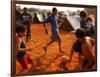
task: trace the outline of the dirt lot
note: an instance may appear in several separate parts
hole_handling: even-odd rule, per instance
[[[65,55],[69,57],[70,51],[73,43],[76,39],[75,35],[73,34],[75,33],[63,32],[65,31],[60,31],[62,42],[62,48],[64,51],[64,53],[62,54],[63,53],[59,53],[58,46],[58,44],[56,42],[49,46],[46,54],[40,58],[39,59],[35,59],[37,58],[46,52],[43,49],[43,48],[47,43],[50,39],[51,31],[50,33],[50,28],[49,24],[47,24],[47,28],[49,33],[48,35],[46,34],[45,33],[44,29],[42,24],[33,24],[31,28],[32,32],[31,31],[32,35],[32,39],[29,43],[28,41],[27,44],[28,46],[33,48],[34,49],[30,52],[32,56],[32,59],[37,63],[37,67],[32,68],[36,70],[31,71],[33,72],[39,71],[50,72],[60,71],[64,70],[60,68],[59,65],[62,60],[61,61],[61,56],[59,57],[55,57],[58,55],[62,55],[60,54]],[[77,53],[73,53],[75,54],[73,55],[71,63],[66,63],[65,68],[66,66],[67,70],[75,70],[79,67],[78,60],[78,55]],[[19,65],[18,61],[16,61],[16,72],[20,71],[22,68],[20,64]]]

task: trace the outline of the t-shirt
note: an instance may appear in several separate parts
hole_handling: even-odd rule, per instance
[[[92,22],[89,22],[85,19],[84,19],[80,21],[81,28],[84,29],[85,29],[85,35],[88,36],[92,36],[90,35],[94,34],[94,24],[93,26]]]
[[[24,26],[25,25],[29,25],[30,23],[31,15],[27,13],[22,13],[21,17],[23,21]]]
[[[27,13],[22,13],[22,17],[21,15],[23,21],[30,21],[31,17],[31,15]]]
[[[58,32],[58,17],[55,15],[50,15],[45,22],[50,22],[51,26],[52,33],[53,32]]]
[[[80,22],[80,27],[84,29],[85,28],[86,28],[87,23],[86,19],[82,20]]]

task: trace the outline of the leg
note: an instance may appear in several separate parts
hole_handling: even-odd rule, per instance
[[[82,57],[79,52],[79,58],[78,56],[79,60],[78,58],[79,66],[80,71],[82,68]]]
[[[25,73],[23,74],[30,72],[32,67],[32,65],[31,64],[27,64],[27,69],[22,69],[24,70],[20,73]]]
[[[28,42],[29,41],[28,36],[28,26],[26,26],[26,41]]]
[[[46,51],[47,51],[47,47],[53,43],[55,41],[52,40],[50,41],[49,41],[45,47],[42,48]]]
[[[32,60],[31,56],[29,54],[27,55],[27,60],[29,65],[30,64],[30,66],[27,67],[29,68],[29,71],[33,71],[35,66],[35,61]],[[31,66],[31,67],[30,66]]]
[[[30,40],[31,38],[31,28],[29,24],[27,32],[29,37]]]
[[[87,65],[86,64],[85,69],[92,69],[93,65],[95,64],[94,60],[90,61],[89,61]]]
[[[26,69],[28,69],[26,59],[24,58],[20,59],[18,59],[18,61],[21,65],[22,67],[22,71],[21,69],[20,73],[27,73],[28,70]]]
[[[30,35],[31,31],[30,26],[29,24],[27,27],[27,32],[26,36],[27,40],[31,39],[31,33]]]
[[[60,37],[58,41],[59,49],[60,52],[64,52],[65,51],[61,50],[61,40]]]
[[[25,25],[25,29],[26,35],[25,33],[26,39],[26,43],[28,40],[27,29],[27,25]]]
[[[59,51],[61,51],[61,39],[59,39],[58,42],[59,47]]]

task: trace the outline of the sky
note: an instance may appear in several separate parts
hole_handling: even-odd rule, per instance
[[[30,8],[34,8],[45,9],[49,9],[50,10],[54,7],[55,7],[60,11],[68,11],[66,10],[72,11],[83,10],[85,8],[78,8],[72,7],[74,8],[70,7],[63,7],[59,6],[61,7],[55,6],[46,6],[42,5],[44,6],[40,5],[30,5],[20,4],[16,4],[16,6],[20,6],[21,10],[22,9],[25,7]]]

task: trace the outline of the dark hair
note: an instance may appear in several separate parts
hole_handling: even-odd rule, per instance
[[[54,7],[52,10],[52,12],[56,11],[58,10]]]
[[[21,32],[25,32],[25,28],[22,26],[18,26],[16,27],[16,31],[17,33]]]
[[[80,16],[85,17],[83,18],[87,17],[87,13],[85,11],[81,11],[80,14]]]
[[[22,9],[27,10],[27,8],[25,7]]]
[[[85,33],[83,29],[77,29],[75,33],[76,37],[81,38],[85,37]]]

